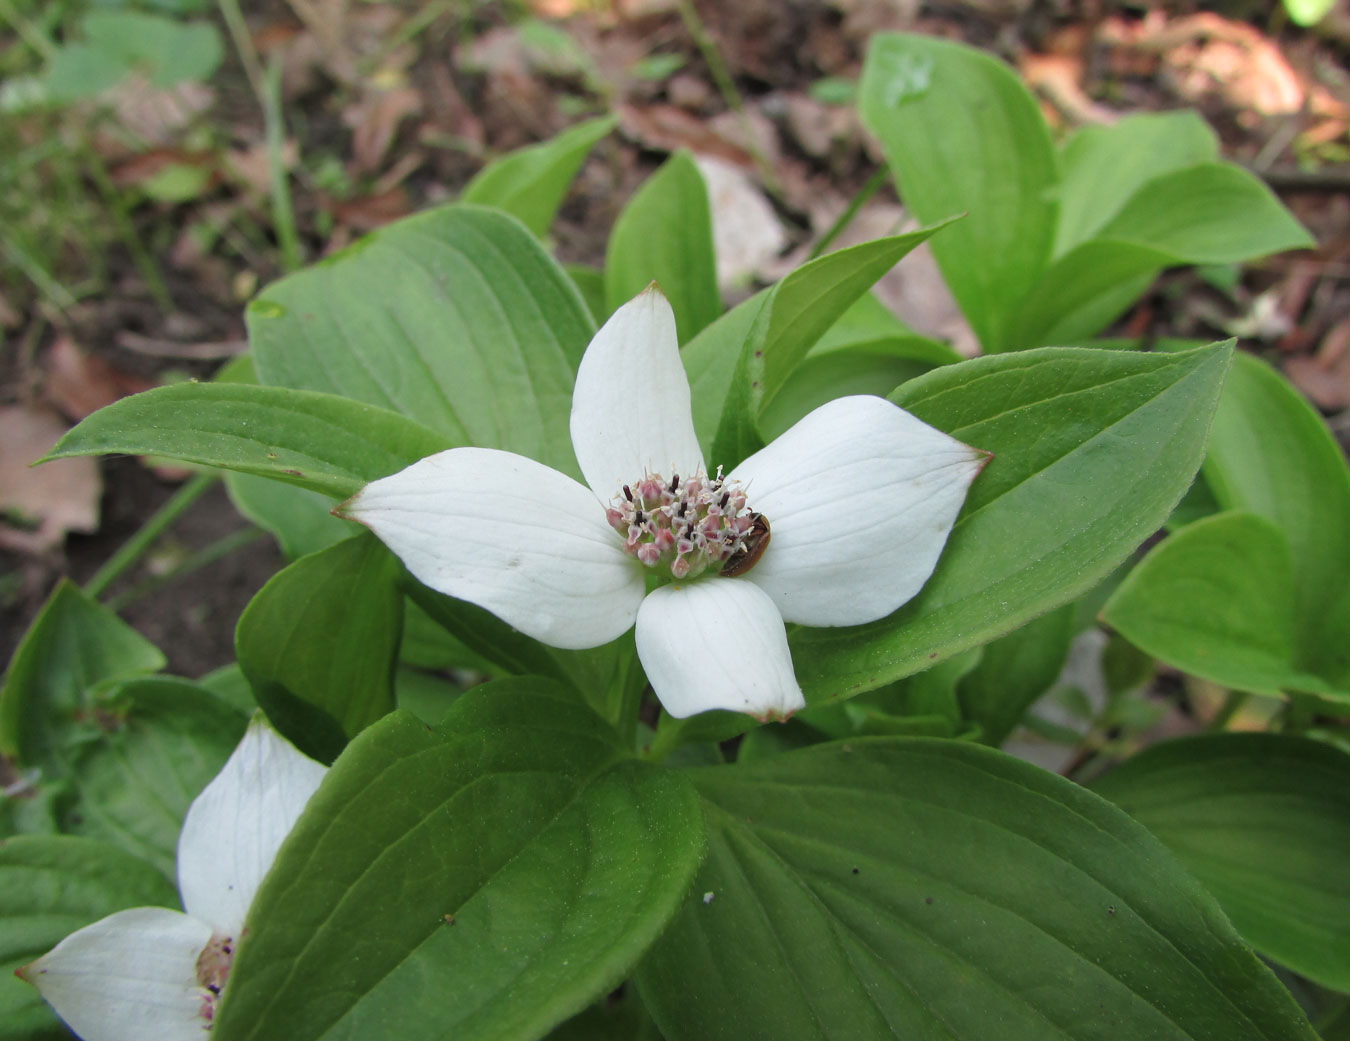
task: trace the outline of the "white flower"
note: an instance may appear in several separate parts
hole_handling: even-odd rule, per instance
[[[43,957],[19,970],[81,1039],[95,1041],[199,1041],[209,1029],[251,901],[283,841],[326,772],[324,766],[304,756],[260,720],[255,720],[219,775],[195,798],[186,815],[177,850],[178,881],[186,914],[157,906],[120,911],[74,933]]]
[[[689,383],[680,359],[673,312],[655,286],[620,308],[591,341],[576,376],[570,427],[575,455],[589,488],[531,459],[492,449],[458,448],[433,455],[366,487],[335,512],[366,524],[430,588],[484,607],[520,631],[553,647],[579,649],[607,644],[636,623],[637,652],[663,707],[675,718],[718,708],[783,719],[804,705],[789,653],[784,621],[820,627],[859,624],[886,616],[917,593],[933,570],[970,485],[989,455],[950,438],[880,397],[854,396],[824,404],[725,476],[706,468],[693,426]],[[648,575],[667,580],[648,593]]]

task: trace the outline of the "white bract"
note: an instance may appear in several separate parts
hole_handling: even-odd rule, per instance
[[[303,755],[260,720],[255,720],[222,770],[191,804],[178,842],[177,865],[180,892],[187,914],[160,907],[135,908],[115,913],[72,934],[43,957],[19,970],[83,1041],[198,1041],[209,1030],[252,899],[283,841],[326,772],[325,767]]]
[[[588,487],[529,458],[488,448],[457,448],[434,455],[367,486],[336,512],[367,525],[427,587],[484,607],[526,635],[558,648],[581,649],[608,643],[636,624],[637,651],[656,695],[673,717],[722,708],[780,720],[805,705],[791,662],[784,621],[820,627],[860,624],[886,616],[915,595],[932,573],[970,485],[988,458],[879,397],[853,396],[826,403],[726,474],[706,467],[693,425],[690,386],[680,358],[673,312],[654,286],[617,310],[589,344],[576,377],[570,425],[574,452]]]

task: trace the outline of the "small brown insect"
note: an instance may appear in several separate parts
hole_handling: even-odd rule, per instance
[[[762,514],[751,512],[751,526],[737,548],[721,567],[720,575],[728,577],[735,577],[751,570],[760,560],[768,546],[771,534],[769,522]]]

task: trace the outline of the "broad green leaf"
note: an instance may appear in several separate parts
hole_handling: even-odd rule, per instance
[[[1177,531],[1151,550],[1112,595],[1102,610],[1102,619],[1147,653],[1184,671],[1234,689],[1275,695],[1286,689],[1318,691],[1326,688],[1317,678],[1299,674],[1293,662],[1296,644],[1293,577],[1288,545],[1280,530],[1257,514],[1229,510],[1204,519]]]
[[[1139,186],[1133,196],[1096,230],[1093,238],[1075,246],[1057,259],[1030,290],[1010,322],[1006,349],[1081,341],[1101,331],[1133,302],[1163,268],[1184,264],[1227,263],[1247,260],[1288,249],[1314,245],[1307,233],[1260,180],[1233,164],[1203,162],[1154,177]],[[1120,168],[1128,173],[1131,165],[1122,163]]]
[[[56,835],[13,837],[0,842],[0,1041],[67,1041],[72,1036],[31,986],[13,977],[14,970],[46,953],[69,934],[115,912],[137,906],[180,906],[174,886],[150,865],[114,847],[92,839]]]
[[[149,677],[128,681],[97,697],[91,708],[100,725],[62,757],[76,799],[63,816],[64,831],[102,839],[155,866],[169,879],[175,878],[176,849],[182,822],[190,803],[218,773],[244,734],[248,717],[190,681],[169,677]]]
[[[1051,687],[1065,664],[1073,634],[1075,606],[1066,604],[987,644],[975,669],[961,678],[958,695],[964,717],[979,725],[983,742],[997,747],[1003,743],[1035,700]]]
[[[214,695],[226,704],[247,715],[251,715],[258,707],[252,689],[237,662],[233,662],[204,675],[197,681],[200,686]]]
[[[350,524],[333,515],[331,498],[314,491],[232,470],[224,475],[224,484],[233,505],[245,517],[274,536],[286,557],[292,560],[327,547],[351,535]],[[245,353],[235,357],[218,370],[212,382],[258,384],[251,354]]]
[[[1218,160],[1218,138],[1208,123],[1194,110],[1129,115],[1112,125],[1090,125],[1077,129],[1068,137],[1061,150],[1062,175],[1058,189],[1059,213],[1054,257],[1061,257],[1073,247],[1091,239],[1143,185],[1157,177],[1189,166]]]
[[[764,407],[759,418],[759,431],[765,439],[772,440],[815,408],[835,398],[855,394],[888,395],[901,384],[937,366],[961,361],[961,356],[944,343],[919,335],[906,327],[870,293],[863,294],[817,342]]]
[[[1217,899],[1242,936],[1264,954],[1322,985],[1344,992],[1350,991],[1350,794],[1350,755],[1323,743],[1299,737],[1265,734],[1222,734],[1179,739],[1153,745],[1094,783],[1094,790],[1117,804],[1162,840]]]
[[[1246,260],[1285,250],[1316,245],[1311,237],[1261,180],[1236,165],[1225,163],[1203,163],[1159,176],[1143,185],[1122,209],[1095,234],[1097,240],[1124,242],[1156,249],[1176,258],[1178,262],[1220,264]]]
[[[880,139],[908,210],[927,225],[964,213],[967,217],[933,238],[932,248],[947,283],[986,350],[1003,349],[1006,322],[1047,266],[1055,231],[1057,158],[1037,102],[1008,66],[974,49],[937,38],[897,34],[878,34],[871,39],[861,84],[860,109],[865,123]]]
[[[405,591],[417,606],[475,655],[477,660],[464,664],[483,665],[493,677],[534,675],[552,678],[580,692],[597,712],[608,715],[606,700],[611,694],[618,697],[636,685],[645,684],[645,677],[636,661],[632,631],[607,645],[587,650],[569,650],[550,648],[520,633],[483,608],[433,591],[408,577],[404,584]]]
[[[1013,350],[1039,346],[1074,345],[1092,338],[1126,310],[1148,287],[1163,268],[1175,262],[1171,256],[1151,247],[1122,242],[1093,240],[1080,245],[1053,263],[1010,315],[1003,343],[1004,349]]]
[[[614,987],[673,914],[701,858],[704,839],[697,798],[681,775],[621,758],[602,722],[566,694],[537,679],[494,683],[460,696],[436,731],[398,712],[362,733],[340,757],[287,841],[250,911],[247,940],[234,965],[215,1031],[221,1041],[282,1037],[295,1040],[390,1036],[412,1041],[453,1037],[460,1041],[537,1038]]]
[[[9,665],[0,699],[0,751],[26,766],[41,764],[63,740],[70,723],[91,713],[91,690],[102,683],[161,670],[167,662],[161,652],[112,613],[67,580],[61,581],[24,636]]]
[[[616,123],[616,117],[607,116],[579,123],[545,142],[519,149],[491,162],[476,174],[465,188],[461,197],[463,202],[495,207],[516,216],[535,235],[542,237],[547,233],[571,183],[591,149],[612,131]]]
[[[1142,354],[1075,348],[1052,348],[982,358],[939,368],[899,388],[891,400],[969,445],[993,452],[993,460],[976,480],[933,576],[918,596],[889,617],[862,626],[834,629],[800,629],[791,638],[798,678],[811,702],[850,696],[919,671],[959,651],[987,643],[1091,589],[1161,525],[1194,477],[1232,350],[1228,343],[1177,354]]]
[[[384,546],[367,532],[300,559],[270,578],[240,616],[235,636],[236,654],[261,706],[277,729],[308,756],[330,763],[353,736],[395,708],[394,678],[403,621],[403,593],[398,584],[404,570]]]
[[[91,415],[62,437],[45,459],[108,453],[149,454],[266,477],[341,498],[355,493],[366,483],[402,469],[418,459],[452,446],[445,438],[397,414],[339,396],[278,387],[188,382],[159,388],[122,399]]]
[[[143,12],[94,10],[82,20],[82,29],[90,46],[123,62],[127,71],[145,71],[152,87],[165,88],[186,81],[205,81],[213,75],[225,54],[220,34],[214,25],[203,21],[183,21]]]
[[[874,240],[821,256],[787,275],[767,291],[742,349],[723,408],[712,457],[730,466],[763,445],[758,419],[811,349],[841,316],[904,256],[942,228],[938,225],[891,237]]]
[[[396,222],[363,238],[349,249],[268,287],[249,307],[247,318],[258,374],[263,383],[341,395],[397,413],[440,434],[445,444],[470,444],[513,451],[578,476],[567,428],[575,369],[595,327],[573,283],[521,223],[495,210],[453,204]]]
[[[737,1041],[749,1037],[794,1041],[852,1038],[943,1039],[966,1041],[1116,1041],[1147,1038],[1163,1041],[1316,1041],[1295,1001],[1237,936],[1215,901],[1147,831],[1109,803],[1054,775],[980,745],[924,739],[855,738],[737,766],[692,771],[709,826],[709,854],[681,911],[639,968],[640,991],[667,1041]]]
[[[275,537],[285,558],[293,560],[328,547],[351,535],[351,523],[332,515],[332,498],[298,486],[239,472],[227,472],[224,481],[230,500],[239,513]]]
[[[743,350],[768,295],[767,289],[747,299],[709,325],[682,348],[681,357],[691,385],[691,408],[696,432],[706,458],[710,455],[728,396],[728,391],[736,374]]]
[[[43,75],[42,82],[46,95],[55,103],[68,103],[91,98],[121,81],[130,72],[127,63],[119,56],[82,43],[67,43],[52,54]]]
[[[603,324],[610,314],[605,297],[605,277],[603,269],[579,264],[569,264],[564,268],[580,293],[590,314],[597,325]]]
[[[629,985],[616,995],[609,996],[549,1032],[545,1041],[662,1041],[659,1031],[642,1004],[635,988]]]
[[[610,236],[605,263],[605,298],[610,313],[657,281],[674,308],[679,343],[686,343],[723,313],[717,281],[710,208],[705,182],[691,156],[682,150],[672,155],[634,194],[621,211]]]
[[[1272,369],[1250,355],[1239,354],[1214,419],[1204,477],[1222,508],[1252,511],[1275,524],[1286,537],[1293,566],[1295,613],[1295,665],[1302,671],[1317,674],[1339,691],[1350,693],[1350,583],[1350,537],[1350,474],[1343,454],[1322,419],[1292,387]]]

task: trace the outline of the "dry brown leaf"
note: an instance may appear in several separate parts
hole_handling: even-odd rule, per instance
[[[239,339],[188,343],[165,338],[151,337],[125,330],[116,333],[116,341],[119,347],[148,356],[184,360],[219,360],[236,356],[246,352],[248,348],[247,340]]]
[[[382,193],[344,201],[333,204],[332,211],[337,221],[344,226],[361,231],[372,230],[408,214],[412,209],[412,203],[403,187],[398,185]]]
[[[162,147],[175,143],[185,128],[199,115],[211,106],[215,98],[215,91],[203,82],[187,81],[168,88],[152,87],[144,76],[138,73],[123,80],[106,92],[105,99],[113,105],[119,124],[145,145]]]
[[[1031,87],[1040,92],[1071,125],[1115,123],[1117,116],[1112,110],[1095,102],[1082,88],[1084,65],[1081,57],[1065,53],[1037,54],[1025,53],[1018,62],[1021,73]]]
[[[19,526],[0,526],[0,543],[23,553],[41,553],[59,546],[68,531],[91,533],[97,529],[102,485],[95,459],[88,457],[65,459],[31,468],[30,463],[46,454],[69,426],[54,412],[42,407],[20,405],[0,407],[0,511],[19,522]]]
[[[77,421],[127,395],[150,389],[156,383],[141,376],[121,370],[105,359],[85,352],[70,337],[60,336],[53,344],[47,356],[47,377],[44,390],[45,398],[70,420]]]
[[[753,160],[748,151],[730,142],[712,130],[706,122],[670,105],[633,106],[620,104],[617,108],[621,130],[626,136],[647,148],[658,151],[675,151],[683,147],[700,154],[714,156],[745,167],[753,166]]]
[[[1285,364],[1286,375],[1307,397],[1322,409],[1336,411],[1350,406],[1350,318],[1345,318],[1333,327],[1324,338],[1315,356],[1290,357]]]
[[[402,121],[409,116],[422,112],[423,100],[420,92],[409,86],[399,86],[385,90],[370,90],[343,112],[343,119],[353,130],[352,148],[354,169],[359,172],[372,172],[378,169],[392,144]]]
[[[1276,42],[1252,26],[1205,12],[1168,21],[1161,12],[1153,12],[1141,22],[1131,23],[1119,18],[1105,20],[1100,31],[1102,41],[1119,43],[1161,55],[1180,95],[1195,102],[1218,92],[1231,107],[1264,115],[1292,114],[1303,108],[1307,94],[1303,83]]]

